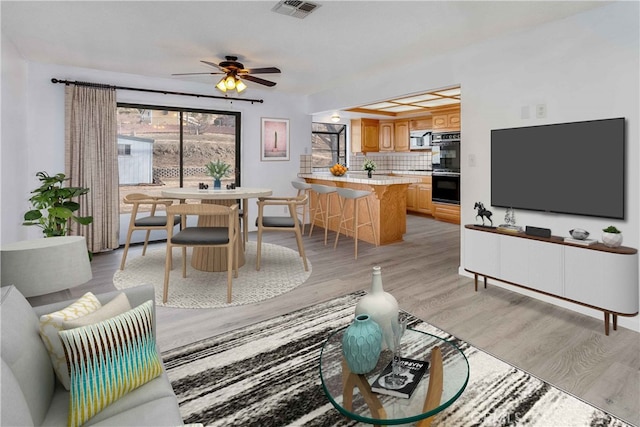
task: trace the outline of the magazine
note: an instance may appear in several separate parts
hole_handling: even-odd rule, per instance
[[[400,373],[395,380],[391,377],[392,371],[392,361],[387,365],[376,379],[371,386],[371,390],[377,393],[390,395],[403,398],[410,398],[420,381],[429,368],[429,361],[424,361],[406,358],[400,358]]]

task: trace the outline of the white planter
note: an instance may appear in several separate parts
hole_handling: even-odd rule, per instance
[[[393,335],[393,331],[391,327],[392,321],[397,321],[399,309],[397,301],[392,295],[384,291],[382,283],[381,269],[378,265],[373,268],[371,291],[368,294],[362,297],[356,306],[355,315],[367,314],[382,328],[383,338],[382,349],[388,348],[393,350],[394,346]]]
[[[602,240],[605,245],[613,248],[618,247],[622,244],[623,238],[623,237],[622,233],[615,233],[603,232],[602,236]]]

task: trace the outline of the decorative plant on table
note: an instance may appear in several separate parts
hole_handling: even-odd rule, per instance
[[[221,178],[228,176],[231,166],[219,160],[214,161],[216,162],[211,162],[205,165],[206,169],[207,169],[206,174],[214,178],[214,189],[221,189]]]
[[[603,242],[606,246],[614,248],[619,247],[622,243],[623,237],[621,231],[614,226],[608,226],[607,228],[603,229],[603,233],[602,238]]]
[[[363,170],[366,170],[369,178],[373,177],[372,176],[373,171],[375,171],[377,167],[376,163],[373,160],[365,158],[363,165]]]
[[[33,208],[24,214],[24,220],[23,225],[34,225],[42,228],[45,237],[66,236],[69,231],[70,221],[74,221],[82,225],[89,225],[93,220],[92,216],[80,217],[73,214],[80,208],[80,204],[71,199],[87,194],[90,189],[79,187],[64,187],[64,182],[69,180],[62,172],[52,176],[42,171],[36,174],[43,185],[32,191],[33,196],[29,199]]]

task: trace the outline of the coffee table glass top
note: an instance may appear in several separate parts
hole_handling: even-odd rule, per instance
[[[342,337],[347,327],[335,331],[326,341],[321,351],[320,362],[320,373],[323,389],[334,407],[344,415],[358,421],[373,424],[395,425],[415,422],[433,416],[451,405],[464,391],[469,379],[469,367],[467,359],[459,348],[450,342],[430,334],[412,329],[407,329],[401,341],[401,357],[430,361],[432,350],[439,346],[442,356],[442,394],[438,405],[429,410],[423,409],[429,385],[431,366],[418,385],[410,399],[401,398],[375,393],[374,397],[378,399],[386,414],[385,421],[381,424],[365,400],[362,391],[355,388],[351,408],[347,409],[343,404],[343,394],[345,390],[343,380]],[[369,373],[363,375],[370,385],[392,358],[392,353],[386,349],[381,352],[376,368]]]

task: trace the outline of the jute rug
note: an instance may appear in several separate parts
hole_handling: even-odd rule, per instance
[[[233,278],[233,292],[231,304],[226,303],[227,272],[204,272],[191,268],[189,258],[187,262],[187,278],[182,278],[180,249],[174,249],[173,266],[170,277],[168,302],[162,303],[166,249],[147,250],[146,255],[128,259],[125,269],[116,271],[113,278],[114,285],[118,290],[149,283],[155,286],[156,305],[183,308],[216,308],[249,304],[275,297],[296,288],[306,281],[311,274],[312,266],[307,258],[309,271],[305,271],[302,261],[297,251],[281,246],[262,242],[261,271],[256,271],[255,267],[257,250],[255,242],[247,242],[245,253],[245,264],[239,270],[238,278]]]
[[[335,329],[347,326],[353,318],[355,305],[364,292],[358,292],[250,326],[166,352],[162,356],[173,387],[178,397],[181,412],[185,423],[202,423],[208,426],[351,426],[362,425],[344,417],[331,404],[323,392],[319,375],[319,355],[324,341]],[[630,426],[624,422],[603,411],[412,316],[408,326],[450,340],[464,352],[470,367],[469,383],[459,399],[443,412],[434,417],[433,426],[538,426],[542,427],[591,426]]]

